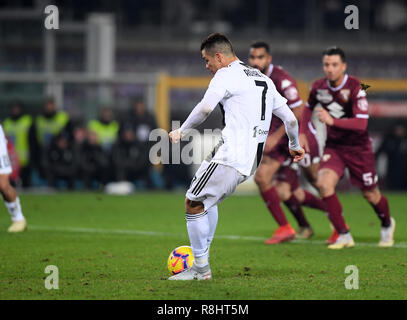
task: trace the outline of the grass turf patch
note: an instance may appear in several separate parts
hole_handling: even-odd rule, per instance
[[[380,224],[373,210],[360,195],[352,194],[340,195],[345,217],[356,243],[356,248],[337,251],[329,251],[322,242],[331,234],[328,221],[324,214],[315,210],[305,210],[315,232],[311,241],[300,241],[274,246],[267,246],[262,242],[272,234],[276,225],[259,196],[233,196],[219,206],[219,223],[211,251],[211,266],[214,280],[207,282],[171,282],[166,280],[169,275],[166,265],[167,258],[171,250],[177,246],[189,244],[185,223],[183,194],[147,193],[124,197],[85,193],[63,193],[54,195],[22,195],[21,198],[29,229],[26,233],[9,235],[6,230],[10,222],[6,209],[0,210],[0,299],[359,299],[407,299],[407,224],[404,217],[407,207],[405,194],[388,194],[391,211],[397,222],[395,238],[397,247],[386,249],[378,248]],[[45,268],[50,264],[59,268],[59,290],[48,290],[44,288]],[[344,285],[345,278],[349,275],[344,273],[346,265],[356,265],[359,271],[359,290],[347,290]],[[287,213],[290,222],[296,226],[291,216]]]

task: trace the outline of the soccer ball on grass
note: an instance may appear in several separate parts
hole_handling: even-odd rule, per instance
[[[168,260],[168,269],[171,275],[174,275],[179,273],[192,267],[194,259],[193,253],[191,247],[189,246],[182,246],[175,248],[170,254]]]

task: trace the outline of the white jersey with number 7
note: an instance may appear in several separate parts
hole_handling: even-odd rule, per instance
[[[227,66],[218,70],[211,81],[207,92],[211,92],[215,93],[222,98],[220,103],[224,113],[224,120],[225,126],[222,132],[222,143],[212,159],[213,162],[219,163],[233,167],[242,174],[248,176],[253,174],[258,167],[267,137],[273,113],[279,108],[286,105],[287,100],[278,93],[274,84],[270,78],[264,75],[258,70],[250,67],[237,60]]]

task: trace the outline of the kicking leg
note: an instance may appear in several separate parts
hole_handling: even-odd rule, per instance
[[[208,208],[207,213],[209,224],[208,244],[208,250],[213,240],[217,225],[218,219],[218,208],[216,204],[209,209]]]
[[[187,226],[187,228],[192,250],[194,255],[194,262],[191,268],[169,278],[169,280],[208,280],[212,277],[209,265],[209,243],[208,238],[210,230],[210,226],[207,211],[204,211],[204,207],[203,202],[193,201],[186,198],[185,203]]]

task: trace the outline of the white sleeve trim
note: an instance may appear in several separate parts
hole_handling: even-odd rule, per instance
[[[317,136],[317,132],[313,126],[310,120],[308,123],[308,127],[311,133],[315,136]]]
[[[367,114],[356,114],[356,118],[368,119],[369,117],[369,115]]]
[[[291,108],[289,109],[293,109],[302,105],[303,103],[303,101],[301,100],[298,101],[290,105],[287,105]]]

